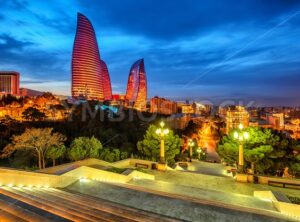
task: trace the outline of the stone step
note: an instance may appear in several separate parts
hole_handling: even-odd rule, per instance
[[[2,209],[0,211],[0,222],[28,222],[28,221],[23,219],[8,212]]]
[[[44,200],[45,201],[51,202],[56,205],[74,212],[75,215],[79,215],[87,219],[88,220],[97,221],[102,220],[100,221],[115,222],[113,221],[127,222],[132,221],[132,220],[122,217],[114,215],[111,213],[109,213],[102,211],[94,209],[92,203],[88,202],[81,202],[76,203],[72,202],[69,198],[64,198],[63,196],[57,197],[59,196],[52,195],[48,192],[44,190],[40,189],[37,190],[33,189],[28,191],[28,193],[39,198]]]
[[[23,202],[27,204],[38,208],[55,215],[59,216],[59,217],[67,219],[66,221],[70,220],[71,221],[85,222],[86,221],[84,218],[80,217],[77,216],[67,212],[62,209],[59,208],[55,205],[51,205],[46,202],[45,202],[25,193],[23,193],[15,189],[5,187],[0,189],[0,193],[2,194],[10,197]],[[42,216],[44,215],[39,214]]]
[[[75,194],[69,193],[55,189],[42,189],[42,192],[46,193],[51,196],[53,196],[59,199],[61,198],[66,199],[71,203],[84,209],[98,213],[101,212],[101,214],[105,214],[109,215],[114,216],[113,219],[119,221],[127,222],[132,221],[130,222],[139,221],[132,217],[135,216],[130,214],[131,212],[128,213],[119,206],[113,206],[115,207],[109,206],[106,202],[99,199],[95,200],[87,197],[81,196]]]
[[[30,211],[20,207],[12,203],[9,203],[8,205],[7,201],[0,199],[0,207],[1,211],[5,211],[8,213],[21,218],[27,221],[35,222],[39,222],[41,221],[45,222],[49,222],[51,221],[38,215],[33,212]],[[1,217],[0,220],[1,221],[2,221]]]
[[[83,219],[83,220],[88,222],[91,221],[96,221],[100,219],[80,210],[80,208],[75,209],[67,203],[67,201],[60,202],[55,199],[52,198],[42,194],[42,193],[34,189],[26,188],[13,188],[12,190],[17,193],[36,200],[42,203],[42,204],[46,204],[62,210],[63,211]],[[104,220],[106,222],[110,222],[105,220]]]
[[[55,195],[63,195],[70,199],[77,201],[89,202],[91,203],[91,207],[109,212],[113,212],[113,213],[130,219],[134,221],[138,221],[151,222],[156,220],[163,221],[174,221],[165,217],[163,220],[162,216],[137,209],[114,203],[109,201],[94,197],[82,194],[77,192],[71,191],[66,192],[62,190],[54,189],[48,189],[55,191]]]

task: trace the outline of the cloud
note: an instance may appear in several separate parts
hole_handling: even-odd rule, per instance
[[[196,1],[168,0],[153,0],[149,1],[131,0],[123,1],[113,0],[109,1],[103,0],[99,0],[96,5],[92,0],[80,2],[84,12],[96,23],[98,27],[107,28],[119,29],[126,33],[143,35],[153,38],[168,40],[181,38],[185,38],[214,30],[225,24],[231,25],[233,33],[236,27],[240,27],[244,23],[248,23],[252,22],[253,25],[260,25],[268,23],[275,17],[287,12],[293,11],[299,6],[299,2],[295,1],[286,1],[276,0],[271,3],[266,0],[262,1],[258,0],[243,1],[225,0]]]
[[[21,72],[21,79],[23,75],[26,77],[34,77],[35,81],[46,80],[56,80],[56,81],[69,79],[65,74],[69,72],[66,69],[66,64],[68,64],[69,59],[65,55],[58,52],[47,52],[41,51],[35,48],[35,44],[31,42],[19,40],[11,36],[7,35],[0,35],[0,69],[5,70],[10,70],[12,69]]]

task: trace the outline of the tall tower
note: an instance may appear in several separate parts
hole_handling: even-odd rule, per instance
[[[112,91],[110,78],[108,70],[106,63],[102,60],[100,60],[100,66],[102,81],[103,86],[104,100],[111,100],[112,98]]]
[[[106,68],[103,68],[103,63],[100,59],[100,55],[96,37],[94,29],[89,19],[82,14],[78,12],[77,19],[77,28],[74,43],[72,57],[72,97],[75,98],[93,99],[98,100],[103,100],[111,94],[111,90],[110,81],[107,69],[106,64],[105,66]],[[104,90],[110,90],[110,92],[104,92]]]
[[[147,97],[147,84],[146,73],[144,63],[144,59],[140,59],[133,64],[130,70],[129,75],[126,93],[126,99],[130,104],[134,109],[141,110],[141,111],[146,109]]]

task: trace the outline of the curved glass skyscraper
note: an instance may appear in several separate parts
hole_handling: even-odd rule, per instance
[[[129,75],[126,94],[126,98],[129,102],[132,107],[138,110],[145,110],[146,108],[147,96],[147,84],[146,73],[143,59],[140,59],[133,64],[130,70]]]
[[[98,100],[111,99],[111,86],[110,79],[108,73],[107,68],[104,62],[100,60],[100,55],[99,51],[96,37],[94,29],[90,21],[82,14],[78,12],[77,23],[77,27],[76,34],[74,42],[72,58],[72,97],[75,98],[93,99]]]
[[[104,100],[111,100],[112,98],[112,91],[110,78],[108,69],[106,63],[102,60],[100,60],[100,66],[102,81],[104,97]]]

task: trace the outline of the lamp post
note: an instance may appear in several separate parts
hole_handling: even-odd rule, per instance
[[[193,140],[191,139],[189,139],[188,144],[189,150],[190,162],[192,162],[193,150],[193,148],[195,144]]]
[[[244,128],[242,124],[240,124],[238,128],[239,128],[239,131],[235,131],[234,134],[234,138],[238,141],[239,145],[239,154],[238,171],[239,173],[243,173],[244,171],[244,163],[243,146],[244,142],[249,139],[249,133],[243,130]]]
[[[200,160],[201,155],[202,151],[202,149],[200,148],[197,149],[198,156],[198,160]]]
[[[160,136],[160,158],[159,163],[161,164],[165,164],[165,157],[164,140],[165,136],[169,133],[169,129],[165,128],[164,129],[165,123],[162,121],[160,124],[160,129],[159,127],[156,131],[156,134]]]

